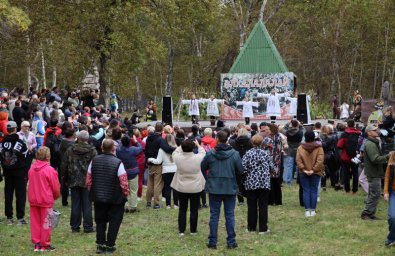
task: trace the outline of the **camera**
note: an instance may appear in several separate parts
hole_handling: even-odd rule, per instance
[[[354,164],[359,165],[361,163],[360,154],[356,154],[358,155],[351,159],[351,160]]]

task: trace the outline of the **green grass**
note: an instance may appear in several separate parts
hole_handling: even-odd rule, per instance
[[[387,206],[384,200],[380,202],[377,215],[381,220],[377,221],[364,221],[359,218],[365,196],[360,190],[357,195],[347,195],[342,192],[336,192],[331,189],[325,192],[321,192],[321,201],[317,207],[317,216],[313,218],[304,218],[304,209],[299,206],[297,186],[283,187],[283,206],[269,207],[269,226],[271,233],[263,236],[253,233],[245,233],[246,225],[247,209],[246,205],[241,207],[237,206],[235,211],[236,219],[236,231],[239,248],[232,250],[226,249],[226,235],[224,218],[222,210],[219,226],[218,250],[210,250],[206,248],[208,232],[209,208],[199,211],[198,235],[193,237],[189,235],[188,227],[185,237],[178,237],[177,220],[177,210],[168,210],[163,208],[159,210],[145,209],[145,202],[139,202],[140,212],[125,215],[117,240],[117,251],[114,255],[376,255],[395,255],[395,248],[385,248],[384,243],[387,233]],[[69,225],[70,207],[61,207],[58,200],[55,207],[63,213],[59,226],[52,234],[52,243],[57,249],[50,255],[95,255],[95,234],[71,233]],[[10,226],[0,222],[0,255],[38,255],[33,252],[30,237],[29,225],[23,227],[14,225]],[[3,183],[0,183],[0,210],[4,209]],[[28,205],[26,209],[28,222]]]

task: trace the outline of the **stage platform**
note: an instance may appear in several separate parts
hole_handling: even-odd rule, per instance
[[[175,121],[174,120],[173,125],[177,125],[181,128],[189,128],[193,125],[191,121]],[[231,127],[236,126],[240,123],[244,123],[244,121],[242,120],[225,120],[224,123],[225,127]],[[210,121],[208,120],[202,120],[200,121],[199,122],[200,126],[204,128],[211,127],[209,128],[214,128],[217,126],[211,126]],[[156,122],[161,122],[161,120],[157,120],[159,121],[146,122],[142,122],[137,125],[140,129],[150,124],[151,125],[155,125]],[[318,120],[312,120],[312,123],[309,125],[312,125],[317,122],[321,122],[322,125],[327,124],[328,124],[328,119],[316,119]],[[253,123],[257,123],[259,127],[259,124],[264,121],[270,124],[271,120],[257,120],[251,119],[249,124]],[[276,124],[279,125],[285,125],[290,120],[276,120]],[[346,123],[341,120],[335,120],[335,124],[339,122],[344,123]]]

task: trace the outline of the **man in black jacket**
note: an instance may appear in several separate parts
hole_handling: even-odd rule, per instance
[[[127,175],[123,163],[115,155],[116,149],[114,141],[110,139],[105,139],[102,144],[102,154],[95,157],[90,164],[88,168],[86,180],[86,186],[90,192],[91,198],[94,203],[95,219],[97,230],[96,239],[97,247],[96,254],[111,253],[115,252],[115,243],[119,229],[123,219],[124,207],[129,191]],[[108,230],[106,235],[107,224],[108,222]]]
[[[7,124],[7,132],[10,134],[4,138],[0,145],[0,158],[4,174],[5,182],[4,192],[5,196],[5,214],[9,225],[13,225],[13,208],[12,206],[14,190],[16,197],[16,211],[17,213],[18,225],[23,225],[28,223],[24,220],[26,199],[26,192],[27,174],[30,167],[29,162],[30,162],[27,158],[28,154],[28,150],[26,145],[19,137],[16,133],[17,125],[15,121],[9,121]]]
[[[150,163],[148,163],[147,158],[157,158],[159,148],[170,154],[176,149],[169,146],[163,138],[161,134],[163,129],[163,125],[158,121],[155,126],[155,132],[152,132],[148,135],[146,143],[146,151],[145,153],[146,161],[148,165],[149,175],[147,185],[146,202],[147,200],[147,208],[151,208],[152,193],[154,196],[154,209],[160,209],[160,196],[162,192],[163,187],[162,172],[162,166]]]
[[[290,185],[292,182],[295,163],[296,155],[297,148],[299,147],[302,141],[303,137],[303,126],[300,126],[299,122],[296,120],[292,120],[290,123],[285,126],[285,130],[284,134],[287,138],[288,149],[286,150],[286,154],[284,158],[284,169],[283,178],[284,182]]]

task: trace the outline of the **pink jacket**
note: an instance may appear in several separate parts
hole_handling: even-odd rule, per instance
[[[60,193],[60,185],[58,179],[58,175],[56,171],[49,165],[49,162],[37,160],[31,167],[28,174],[29,181],[28,190],[28,198],[30,205],[40,207],[46,207],[48,208],[53,207],[54,201],[59,197]]]

